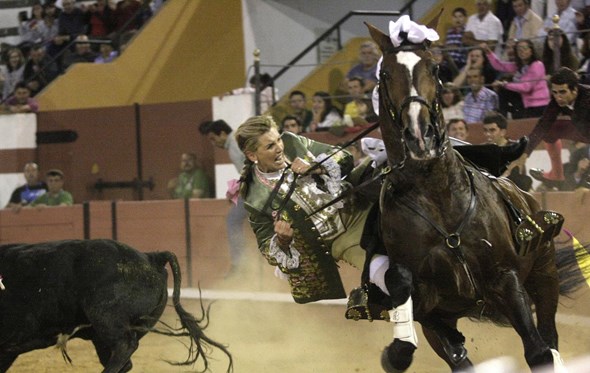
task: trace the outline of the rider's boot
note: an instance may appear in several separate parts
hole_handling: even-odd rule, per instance
[[[391,301],[387,288],[385,284],[384,276],[389,267],[389,259],[386,255],[376,254],[371,259],[369,270],[369,278],[370,282],[358,288],[353,289],[350,294],[345,317],[352,320],[368,319],[369,321],[378,320],[390,320],[388,310],[392,308]]]

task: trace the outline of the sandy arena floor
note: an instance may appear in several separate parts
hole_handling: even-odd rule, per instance
[[[210,337],[227,345],[234,358],[235,372],[240,373],[317,373],[335,372],[340,373],[383,372],[379,363],[380,351],[391,341],[392,327],[384,322],[351,321],[344,319],[344,304],[319,304],[297,305],[288,297],[288,285],[272,276],[272,268],[261,261],[253,247],[247,251],[248,262],[212,289],[206,289],[204,295],[215,300],[211,310],[211,320],[207,332]],[[576,294],[576,300],[563,299],[557,317],[561,355],[567,363],[590,352],[590,290],[586,288]],[[70,366],[63,361],[58,350],[51,348],[22,355],[8,372],[27,373],[74,373],[99,372],[103,369],[90,342],[74,340],[67,345],[74,364]],[[463,321],[458,325],[466,338],[470,358],[475,364],[501,356],[512,356],[520,367],[525,367],[521,340],[512,329]],[[134,372],[157,373],[171,373],[202,370],[202,366],[188,367],[173,367],[162,360],[182,361],[186,356],[186,349],[182,342],[173,338],[151,334],[141,339],[139,348],[133,356]],[[420,333],[420,345],[409,372],[449,372],[448,368],[432,351]],[[223,354],[213,351],[210,362],[210,372],[226,372],[227,360]],[[185,298],[182,302],[185,308],[194,314],[201,314],[197,300]],[[168,307],[163,318],[165,322],[174,323],[176,318],[173,307]],[[349,279],[356,279],[355,269],[343,268]],[[590,364],[575,372],[590,372]],[[195,294],[194,289],[184,289],[184,295]],[[355,285],[349,280],[348,288]]]

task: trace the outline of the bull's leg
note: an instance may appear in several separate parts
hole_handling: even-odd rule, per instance
[[[94,345],[100,361],[103,367],[107,368],[112,355],[112,351],[111,348],[95,338],[91,340]],[[120,371],[120,373],[124,373],[130,371],[133,365],[130,359],[127,363]]]
[[[132,366],[131,361],[131,357],[138,347],[138,340],[132,331],[126,331],[114,339],[109,337],[108,342],[101,338],[95,343],[95,346],[99,345],[101,347],[97,347],[97,353],[99,353],[99,348],[104,348],[104,353],[103,357],[98,356],[101,360],[101,363],[108,356],[108,360],[103,364],[105,368],[102,373],[115,373],[126,372],[130,370]]]
[[[513,270],[501,272],[498,276],[494,285],[495,291],[490,291],[489,296],[495,307],[509,319],[513,327],[520,336],[522,340],[524,348],[526,360],[530,368],[552,363],[553,359],[549,346],[545,343],[535,326],[531,310],[524,287],[520,282],[517,275]]]
[[[387,372],[403,372],[409,367],[412,361],[414,352],[417,346],[417,340],[415,328],[413,324],[413,308],[411,296],[412,282],[412,274],[408,269],[396,263],[392,263],[385,274],[385,284],[390,295],[392,302],[393,310],[390,311],[391,320],[394,324],[394,340],[383,352],[381,361],[383,369]]]
[[[7,371],[17,358],[19,354],[11,354],[3,352],[1,353],[0,354],[0,373],[4,373],[7,372]]]

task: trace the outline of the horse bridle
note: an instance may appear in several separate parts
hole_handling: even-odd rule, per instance
[[[442,134],[438,127],[431,124],[437,122],[440,116],[441,109],[438,98],[443,89],[438,78],[438,65],[434,73],[437,78],[436,95],[430,104],[423,96],[408,96],[402,102],[399,110],[397,110],[389,93],[388,85],[391,78],[390,74],[382,68],[380,71],[379,88],[379,110],[387,109],[387,113],[392,123],[402,132],[401,141],[404,148],[404,155],[402,160],[391,167],[393,169],[398,169],[403,168],[409,149],[403,135],[404,128],[409,131],[409,129],[405,128],[402,122],[402,112],[409,107],[410,104],[415,102],[427,108],[429,113],[431,122],[429,128],[433,133],[434,140],[439,151],[438,156],[443,156],[447,149],[447,146],[440,147],[442,141],[444,141],[444,131]],[[403,45],[398,47],[387,49],[384,53],[388,54],[403,51],[407,51],[426,50],[426,43],[414,45]]]

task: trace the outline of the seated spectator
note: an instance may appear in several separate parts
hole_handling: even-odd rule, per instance
[[[445,83],[442,90],[441,101],[442,110],[444,118],[447,123],[453,119],[461,119],[465,116],[463,112],[464,102],[463,97],[460,90],[452,85],[452,83]]]
[[[511,140],[506,137],[507,128],[508,124],[506,119],[500,112],[488,112],[483,119],[483,129],[484,135],[488,144],[495,144],[502,147],[519,144],[518,141]],[[513,164],[510,164],[504,174],[521,189],[525,191],[530,190],[532,183],[532,179],[526,175],[526,170],[521,170]]]
[[[89,38],[85,35],[80,35],[76,38],[75,51],[72,53],[68,53],[64,58],[63,64],[65,69],[72,65],[76,63],[90,63],[94,62],[97,57],[96,53],[93,52],[89,43],[88,44]]]
[[[55,37],[57,37],[59,32],[59,26],[55,15],[48,13],[44,15],[43,21],[38,24],[39,41],[35,44],[42,44],[45,48],[49,48]]]
[[[565,180],[563,184],[562,190],[568,191],[572,191],[578,188],[590,188],[590,145],[582,143],[577,143],[577,148],[571,153],[569,162],[564,165],[564,170]]]
[[[281,123],[281,129],[280,127],[281,132],[287,131],[296,134],[300,134],[303,132],[303,128],[301,123],[298,118],[294,116],[289,115],[284,118],[283,119]]]
[[[445,48],[459,70],[465,66],[467,58],[467,51],[462,41],[463,34],[465,30],[465,26],[467,18],[467,13],[465,9],[461,7],[453,9],[452,16],[452,25],[447,32],[445,42]]]
[[[93,4],[89,5],[87,9],[89,16],[89,27],[88,34],[93,38],[100,38],[109,36],[114,30],[115,22],[114,11],[110,6],[107,0],[98,0]]]
[[[2,99],[5,100],[13,93],[17,83],[22,81],[25,67],[25,61],[22,52],[17,48],[12,48],[7,53],[7,59],[6,70],[0,71],[0,83],[3,83]]]
[[[556,32],[559,33],[559,67],[567,67],[576,72],[579,67],[579,61],[572,49],[572,47],[568,40],[567,36],[559,30],[551,30],[544,39],[542,59],[547,74],[546,78],[549,79],[554,73],[556,71],[555,66],[555,60],[554,60],[556,48],[554,44],[554,36]]]
[[[210,190],[209,181],[204,171],[197,167],[197,161],[195,153],[183,153],[181,157],[181,162],[180,166],[181,172],[177,177],[170,180],[167,188],[170,194],[171,198],[177,199],[192,198],[211,198],[211,194]]]
[[[309,132],[309,127],[311,123],[313,115],[311,111],[307,109],[307,103],[305,94],[301,91],[296,90],[291,92],[289,96],[289,104],[291,111],[291,115],[297,118],[303,127],[303,132]]]
[[[79,35],[87,33],[88,22],[88,18],[84,11],[77,7],[74,0],[62,0],[62,10],[58,16],[58,35],[54,37],[47,49],[47,54],[53,58],[59,55],[65,47]],[[63,71],[62,60],[63,55],[60,55],[57,61],[58,71]]]
[[[64,175],[62,171],[57,169],[53,169],[46,172],[46,181],[48,189],[48,192],[36,198],[30,205],[32,207],[59,206],[69,206],[73,205],[73,198],[71,194],[63,189],[64,181]]]
[[[376,115],[373,110],[370,100],[364,92],[364,82],[362,78],[358,77],[353,77],[348,80],[348,93],[352,100],[345,105],[344,116],[349,116],[353,124],[366,124],[368,120],[376,120]]]
[[[26,184],[15,189],[12,193],[9,202],[5,208],[10,208],[14,211],[17,212],[24,206],[29,204],[48,190],[47,184],[43,181],[39,181],[39,166],[35,163],[31,162],[24,165],[24,175],[26,182]]]
[[[94,63],[100,64],[107,63],[111,62],[118,57],[118,53],[115,48],[113,41],[109,39],[105,39],[100,43],[99,50],[99,55],[95,58]]]
[[[453,85],[461,89],[466,95],[466,86],[469,84],[466,79],[467,71],[471,68],[478,68],[482,70],[484,78],[484,84],[488,85],[493,83],[496,79],[498,73],[491,65],[484,50],[479,46],[468,51],[467,60],[466,64],[453,81]]]
[[[452,138],[467,142],[468,140],[468,127],[466,123],[463,119],[455,118],[457,119],[451,119],[447,124],[447,130],[448,136],[452,137]]]
[[[434,59],[438,66],[438,76],[442,83],[452,82],[459,72],[459,70],[453,60],[446,52],[441,49],[439,45],[434,45],[430,48]]]
[[[15,114],[20,113],[38,113],[38,104],[35,99],[30,97],[31,93],[30,88],[23,82],[19,82],[16,86],[14,93],[14,95],[7,99],[4,104],[7,112]]]
[[[547,83],[545,79],[545,68],[543,63],[538,58],[531,40],[524,39],[517,42],[515,46],[515,62],[509,62],[501,61],[494,52],[484,45],[489,60],[493,67],[498,71],[514,74],[511,82],[504,80],[498,80],[493,83],[493,87],[498,89],[499,101],[499,110],[505,117],[510,110],[513,119],[517,119],[535,117],[540,117],[550,100],[550,95]]]
[[[498,107],[498,96],[494,91],[484,87],[484,78],[481,69],[477,68],[470,68],[467,73],[467,81],[470,85],[470,92],[465,96],[464,111],[464,119],[468,124],[481,122],[488,111],[496,111]]]
[[[317,91],[312,98],[312,110],[313,116],[310,128],[312,132],[329,130],[330,127],[339,126],[342,122],[342,116],[340,112],[333,104],[329,94],[323,91]]]
[[[58,69],[54,62],[52,62],[50,57],[45,54],[45,49],[42,45],[36,44],[31,49],[29,59],[25,66],[23,78],[27,83],[31,90],[31,97],[34,97],[38,93],[57,77],[58,73]]]
[[[543,26],[543,21],[541,17],[531,9],[530,0],[512,0],[512,8],[514,12],[514,17],[510,23],[507,34],[506,43],[502,57],[502,60],[513,61],[515,57],[515,51],[514,47],[517,40],[528,39],[532,39],[534,40]],[[535,49],[537,53],[540,51],[539,45],[535,45]]]
[[[32,6],[31,10],[31,14],[30,18],[26,17],[26,13],[24,13],[22,19],[19,13],[19,26],[18,30],[21,38],[21,43],[28,43],[32,44],[40,42],[41,38],[39,32],[39,26],[43,21],[44,15],[44,11],[43,6],[39,3],[37,3]]]
[[[141,3],[136,0],[122,0],[116,3],[116,7],[114,13],[114,30],[117,32],[122,32],[132,30],[136,30],[140,28],[141,24],[141,18],[139,12],[141,8]]]
[[[501,21],[495,16],[491,10],[492,0],[476,0],[476,4],[477,10],[476,14],[469,16],[466,25],[462,40],[464,45],[471,46],[476,46],[486,42],[493,50],[495,48],[499,54],[501,51],[501,43],[503,40],[504,29]]]
[[[359,57],[360,63],[354,66],[347,72],[345,81],[343,83],[342,89],[346,91],[348,80],[354,77],[359,77],[363,79],[364,85],[364,91],[370,93],[377,84],[377,79],[376,75],[377,63],[381,55],[377,46],[373,41],[366,41],[361,44],[359,52]]]

